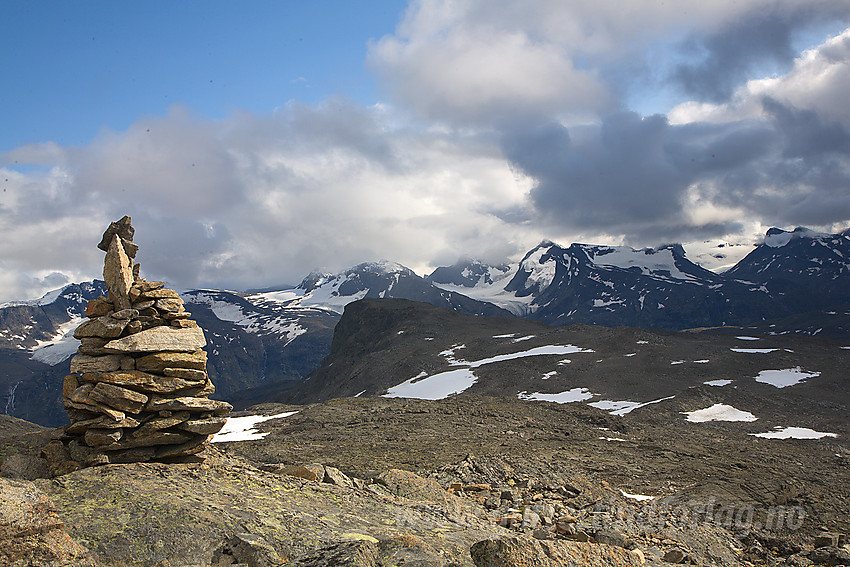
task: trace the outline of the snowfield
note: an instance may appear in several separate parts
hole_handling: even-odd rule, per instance
[[[751,435],[762,438],[773,439],[819,439],[825,437],[837,437],[838,434],[821,432],[816,431],[809,428],[795,427],[777,427],[775,431],[755,434]]]
[[[269,416],[255,415],[239,417],[232,417],[228,418],[223,427],[219,432],[212,437],[211,442],[227,442],[263,439],[269,432],[260,432],[255,429],[256,425],[269,420],[288,417],[299,412],[297,411],[292,411]]]
[[[711,421],[728,421],[751,422],[759,419],[750,412],[739,410],[730,405],[717,403],[707,408],[690,412],[681,412],[687,416],[687,421],[695,423],[701,423]]]
[[[777,370],[763,370],[755,378],[755,382],[765,383],[780,388],[792,386],[797,384],[807,379],[819,376],[821,372],[803,372],[799,366],[794,368]]]

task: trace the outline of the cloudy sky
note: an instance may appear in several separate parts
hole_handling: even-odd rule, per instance
[[[335,271],[363,261],[390,259],[423,273],[467,255],[493,262],[516,259],[545,237],[565,245],[575,241],[645,247],[681,241],[692,259],[716,270],[744,255],[770,226],[844,230],[850,220],[850,0],[543,0],[279,1],[0,2],[0,200],[0,301],[33,298],[66,283],[100,276],[103,253],[95,248],[109,221],[132,215],[144,277],[167,280],[175,288],[214,287],[241,289],[297,283],[312,270]]]

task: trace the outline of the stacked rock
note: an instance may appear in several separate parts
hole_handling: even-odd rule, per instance
[[[207,446],[211,435],[221,430],[232,407],[229,403],[208,399],[215,389],[206,372],[205,338],[203,332],[185,310],[180,296],[161,282],[149,282],[139,277],[139,265],[133,263],[139,246],[133,243],[134,230],[129,216],[111,224],[98,247],[106,252],[103,275],[109,295],[89,301],[85,314],[88,319],[77,328],[74,335],[81,343],[71,363],[71,374],[65,377],[63,388],[64,405],[72,423],[65,428],[65,440],[71,459],[85,466],[101,464],[152,461],[179,461],[200,454]]]

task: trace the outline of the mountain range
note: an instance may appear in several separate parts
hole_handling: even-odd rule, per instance
[[[296,288],[250,292],[218,290],[193,290],[182,293],[187,308],[206,333],[209,357],[208,371],[218,390],[214,396],[242,407],[281,395],[303,381],[331,351],[334,329],[347,305],[361,299],[403,299],[422,302],[468,315],[495,316],[513,320],[518,327],[526,320],[558,327],[578,324],[674,330],[709,328],[732,333],[744,325],[763,335],[800,334],[843,340],[850,337],[850,230],[835,234],[822,234],[801,228],[790,232],[771,228],[762,243],[726,273],[713,273],[690,261],[679,244],[640,250],[624,247],[573,244],[567,248],[545,240],[514,264],[488,265],[472,259],[437,269],[425,278],[393,262],[366,262],[337,274],[310,273]],[[77,344],[70,334],[80,321],[87,301],[104,293],[102,281],[70,285],[36,301],[0,305],[0,407],[4,413],[46,425],[59,425],[66,419],[58,398],[62,380]]]

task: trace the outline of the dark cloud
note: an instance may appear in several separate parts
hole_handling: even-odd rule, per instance
[[[562,125],[552,125],[532,131],[506,136],[503,142],[504,152],[514,165],[538,181],[530,196],[538,211],[551,223],[612,234],[626,234],[633,238],[680,239],[692,234],[715,235],[729,233],[729,223],[689,223],[686,197],[690,187],[702,179],[717,178],[759,159],[773,146],[771,132],[758,124],[738,123],[731,125],[670,125],[664,116],[641,117],[634,113],[623,112],[607,116],[599,127],[574,129],[575,135]]]
[[[779,4],[770,8],[756,5],[751,12],[742,17],[717,28],[712,33],[702,34],[694,32],[680,45],[682,55],[687,58],[689,62],[678,64],[670,78],[689,96],[697,100],[712,102],[721,102],[729,99],[737,88],[753,75],[762,76],[786,72],[799,54],[795,50],[794,42],[798,35],[837,20],[846,22],[850,21],[850,12],[845,2],[814,1],[795,5]]]
[[[676,239],[728,235],[740,222],[734,217],[708,222],[693,216],[695,203],[745,212],[751,218],[764,219],[767,223],[826,225],[850,219],[850,135],[841,124],[821,120],[815,112],[788,107],[772,99],[764,99],[765,118],[722,123],[694,123],[674,125],[661,116],[643,117],[628,112],[607,116],[599,127],[569,128],[556,124],[534,130],[506,135],[503,141],[504,152],[514,165],[537,181],[530,197],[540,216],[553,225],[627,236],[632,239]]]

